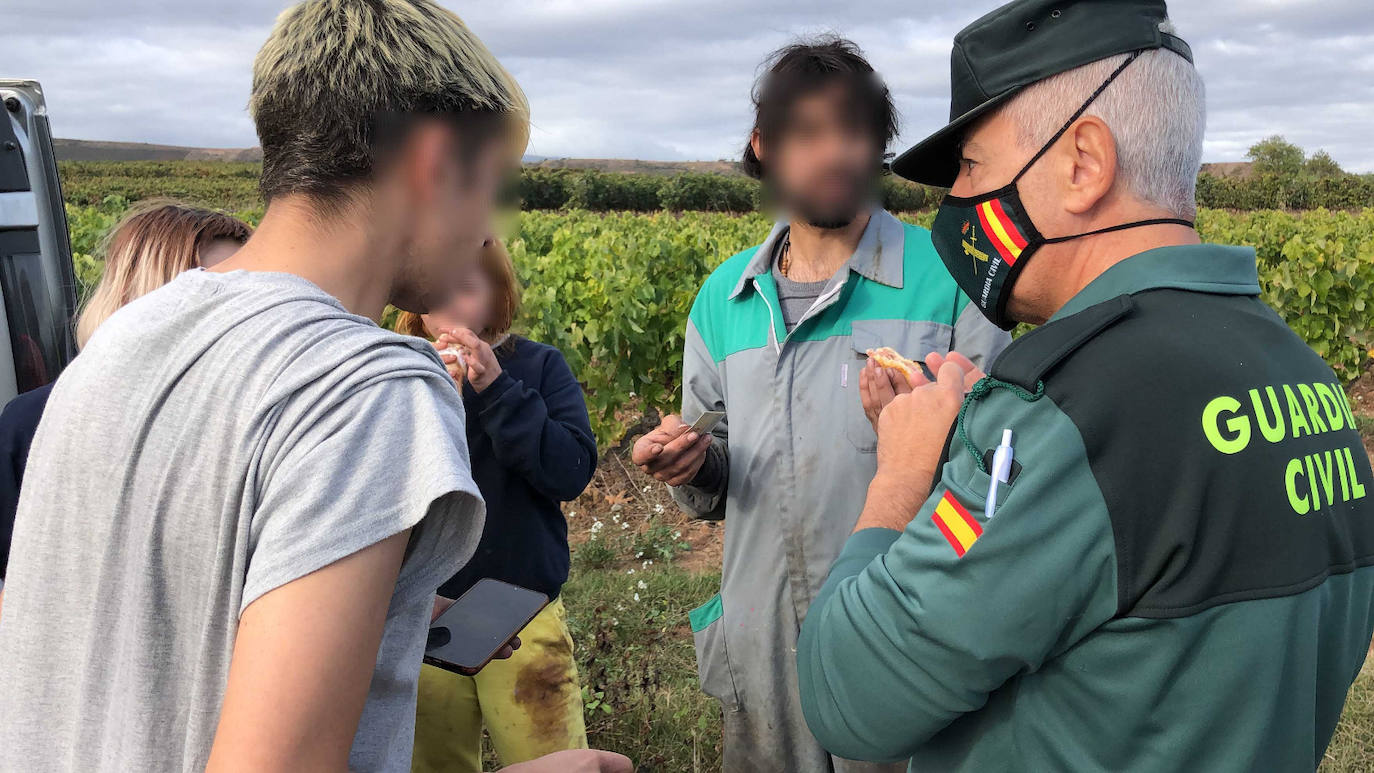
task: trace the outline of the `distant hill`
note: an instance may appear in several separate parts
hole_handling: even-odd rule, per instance
[[[262,160],[260,148],[236,149],[214,149],[140,143],[96,141],[55,138],[53,142],[56,158],[65,161],[172,161],[177,160],[210,161],[244,161],[253,162]]]
[[[261,160],[261,148],[231,149],[202,148],[142,143],[113,142],[67,139],[53,139],[55,152],[60,161],[169,161],[173,160],[257,162]],[[591,169],[607,172],[627,172],[668,176],[688,172],[710,172],[728,175],[744,174],[738,162],[722,160],[714,161],[652,161],[617,159],[580,159],[525,156],[525,166],[550,169]],[[1203,172],[1222,177],[1250,177],[1252,165],[1248,162],[1220,162],[1203,164]]]
[[[256,162],[261,160],[261,148],[232,149],[203,148],[142,143],[99,141],[55,138],[53,142],[57,159],[65,161],[227,161]],[[536,156],[525,156],[524,161],[527,166],[556,169],[560,168],[670,175],[686,172],[715,172],[725,174],[740,174],[739,164],[733,162],[717,161],[665,162],[613,159],[554,159]]]
[[[668,176],[689,172],[709,172],[730,175],[742,175],[743,172],[738,162],[728,161],[674,161],[670,162],[615,159],[565,159],[545,159],[533,162],[526,160],[526,166],[535,168],[584,170],[591,169],[607,172],[624,172],[650,174]]]

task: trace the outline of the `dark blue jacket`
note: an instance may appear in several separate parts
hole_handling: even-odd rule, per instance
[[[11,400],[0,413],[0,580],[4,579],[22,480],[30,447],[53,386],[51,383],[20,395]]]
[[[556,597],[569,574],[569,552],[566,520],[559,503],[577,498],[591,480],[598,454],[581,387],[557,348],[514,336],[494,350],[503,372],[480,394],[465,384],[463,394],[467,418],[467,435],[474,478],[487,504],[485,530],[472,561],[439,589],[441,595],[456,599],[480,578],[496,578]]]

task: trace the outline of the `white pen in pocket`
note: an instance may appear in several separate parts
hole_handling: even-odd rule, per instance
[[[1012,444],[1012,429],[1004,429],[1000,446],[995,449],[990,471],[990,482],[985,504],[985,518],[991,519],[995,512],[999,485],[1009,482],[1014,454]]]

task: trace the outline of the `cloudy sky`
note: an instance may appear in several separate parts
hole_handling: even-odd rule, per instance
[[[948,112],[948,43],[958,28],[998,3],[993,0],[443,0],[471,25],[523,83],[531,99],[535,124],[529,153],[542,156],[685,160],[735,157],[749,126],[749,91],[759,60],[797,34],[834,31],[858,42],[894,91],[904,126],[897,150],[943,123]],[[38,78],[46,89],[55,135],[66,137],[216,147],[244,147],[257,144],[246,111],[251,59],[286,0],[3,0],[7,35],[0,76]],[[1240,160],[1253,141],[1278,132],[1310,150],[1325,148],[1350,171],[1374,172],[1374,17],[1366,0],[1178,0],[1171,11],[1208,85],[1209,124],[1205,158],[1210,161]]]

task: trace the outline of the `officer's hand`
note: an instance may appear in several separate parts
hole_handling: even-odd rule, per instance
[[[923,497],[928,494],[951,426],[956,419],[968,385],[977,382],[959,361],[952,358],[943,358],[935,380],[913,388],[911,392],[896,396],[881,413],[878,428],[877,477],[908,488]]]
[[[876,431],[881,410],[898,395],[909,393],[916,387],[932,383],[922,371],[914,371],[909,378],[894,369],[880,367],[870,359],[860,374],[860,384],[861,400],[866,414]],[[931,373],[938,374],[946,360],[956,363],[964,372],[964,392],[968,392],[985,374],[963,354],[953,351],[946,354],[931,352],[925,358],[925,362]]]
[[[643,471],[658,480],[673,486],[679,486],[691,481],[700,469],[712,440],[710,432],[702,435],[690,431],[690,425],[683,423],[678,415],[667,415],[657,427],[637,440],[632,449],[632,461]]]
[[[576,749],[557,752],[526,762],[513,765],[502,769],[508,773],[633,773],[634,767],[630,759],[622,755],[606,751],[586,749]]]
[[[968,392],[981,379],[987,375],[980,369],[966,356],[956,351],[952,351],[947,354],[932,351],[923,359],[931,374],[938,374],[946,361],[951,361],[957,364],[964,372],[964,392]],[[913,387],[931,383],[930,379],[921,372],[915,372],[910,379]]]
[[[955,351],[947,354],[943,354],[933,351],[926,355],[926,368],[930,368],[930,372],[938,374],[946,361],[953,362],[963,371],[963,390],[966,394],[977,382],[987,374],[983,372],[970,359]],[[911,386],[916,387],[931,383],[922,372],[911,373]]]

